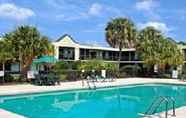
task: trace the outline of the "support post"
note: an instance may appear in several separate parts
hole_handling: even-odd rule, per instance
[[[165,118],[168,118],[168,101],[166,101],[166,105],[165,108],[166,106]]]
[[[176,116],[175,111],[175,101],[173,99],[172,103],[173,101],[173,116]]]

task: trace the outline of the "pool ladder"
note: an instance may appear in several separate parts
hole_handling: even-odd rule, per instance
[[[139,114],[142,116],[149,116],[155,114],[157,110],[161,105],[161,104],[165,103],[165,118],[168,118],[168,105],[171,104],[172,104],[172,113],[173,111],[172,116],[176,116],[175,113],[175,100],[171,97],[165,96],[167,97],[163,96],[161,96],[159,97],[153,101],[149,108],[147,110],[144,114]]]
[[[90,89],[96,90],[94,89],[96,89],[95,80],[93,79],[89,76],[87,78],[87,84],[89,88]],[[92,86],[91,87],[91,85],[92,85]]]

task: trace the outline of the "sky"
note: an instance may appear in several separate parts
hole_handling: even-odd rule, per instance
[[[142,29],[148,26],[152,26],[161,31],[165,36],[174,38],[177,41],[186,41],[186,33],[185,29],[186,25],[186,0],[122,0],[0,0],[0,36],[8,32],[13,31],[17,27],[21,25],[29,25],[36,26],[42,34],[47,36],[54,41],[65,34],[69,34],[77,41],[81,43],[97,44],[102,45],[107,45],[105,38],[105,28],[107,23],[113,19],[117,17],[123,17],[128,18],[134,22],[138,30]]]

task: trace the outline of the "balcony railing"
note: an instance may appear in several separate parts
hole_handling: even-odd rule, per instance
[[[109,61],[118,61],[119,59],[119,57],[117,56],[107,56],[109,57],[101,56],[95,56],[97,57],[93,56],[89,55],[90,56],[84,55],[80,55],[80,60],[85,60],[98,59]],[[134,58],[136,57],[130,57],[122,56],[121,59],[121,61],[140,61],[137,59]]]

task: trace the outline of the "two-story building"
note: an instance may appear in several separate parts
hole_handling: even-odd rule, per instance
[[[119,63],[119,49],[117,48],[108,47],[104,47],[92,44],[85,45],[87,44],[81,44],[75,41],[72,37],[68,35],[64,35],[56,41],[54,42],[53,43],[53,44],[55,48],[55,56],[58,60],[69,61],[77,61],[79,60],[84,61],[94,59],[102,60],[106,62]],[[136,52],[135,48],[130,48],[126,49],[123,49],[120,63],[121,65],[132,64],[142,64],[142,61],[139,60],[138,55],[134,52]]]
[[[55,49],[55,55],[56,59],[63,61],[79,61],[77,60],[85,61],[93,59],[104,60],[102,61],[113,63],[120,63],[121,66],[128,65],[132,65],[136,64],[140,66],[144,65],[143,64],[143,61],[139,59],[138,54],[137,56],[136,49],[134,48],[127,48],[122,50],[122,54],[120,62],[119,60],[119,48],[105,47],[92,44],[82,44],[75,41],[71,36],[66,34],[67,35],[65,35],[61,37],[57,40],[52,43],[54,45]],[[19,73],[20,71],[20,67],[19,63],[6,63],[5,66],[6,71],[8,72]],[[185,63],[183,67],[186,67],[186,46],[184,45],[179,45],[180,49],[183,53],[185,58],[184,64]],[[2,66],[0,64],[0,70],[2,70]]]

